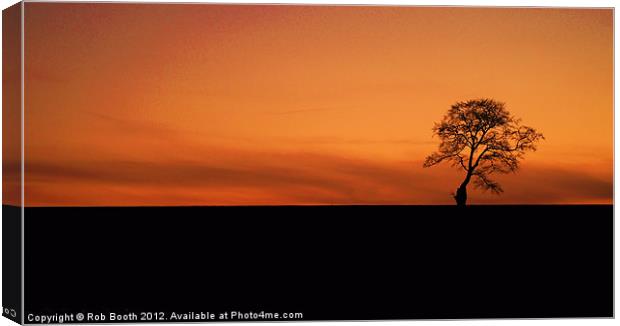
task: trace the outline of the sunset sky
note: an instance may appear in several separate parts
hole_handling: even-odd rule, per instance
[[[503,102],[514,115],[545,134],[536,153],[528,153],[518,174],[496,176],[506,190],[502,196],[470,190],[471,204],[612,203],[613,185],[613,11],[609,9],[551,9],[306,6],[100,4],[25,3],[25,205],[32,206],[322,204],[453,204],[451,194],[463,179],[462,173],[445,165],[423,170],[421,161],[439,145],[430,130],[455,101],[488,96]]]

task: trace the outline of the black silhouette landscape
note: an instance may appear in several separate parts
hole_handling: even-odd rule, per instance
[[[301,311],[305,320],[380,319],[401,318],[484,318],[603,317],[612,315],[612,225],[613,214],[611,205],[507,205],[502,206],[337,206],[191,207],[26,208],[26,307],[28,312],[86,309],[91,311],[146,308],[170,311],[204,309],[215,312],[232,310]],[[4,205],[4,215],[17,209]],[[88,281],[89,287],[79,286]]]

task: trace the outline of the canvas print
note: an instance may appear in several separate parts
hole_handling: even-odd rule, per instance
[[[3,112],[3,210],[24,226],[21,303],[22,323],[81,322],[295,320],[351,320],[435,318],[608,317],[612,316],[613,166],[613,8],[456,7],[24,2],[4,11],[4,91]],[[61,264],[58,257],[73,257]]]

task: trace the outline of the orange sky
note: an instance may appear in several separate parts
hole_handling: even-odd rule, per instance
[[[613,186],[613,10],[366,7],[26,3],[25,14],[25,204],[29,206],[52,205],[195,205],[270,204],[453,204],[450,194],[462,180],[462,175],[448,167],[421,168],[423,158],[438,146],[431,129],[454,101],[489,96],[505,103],[511,112],[546,135],[537,152],[528,154],[518,174],[497,177],[506,189],[502,197],[478,191],[470,192],[470,203],[612,203]]]

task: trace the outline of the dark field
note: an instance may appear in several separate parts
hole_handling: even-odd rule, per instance
[[[275,207],[170,207],[126,208],[26,208],[25,213],[25,301],[26,313],[175,311],[180,312],[303,312],[303,320],[464,318],[610,317],[613,313],[613,206],[473,206],[462,209],[449,206],[279,206]]]

